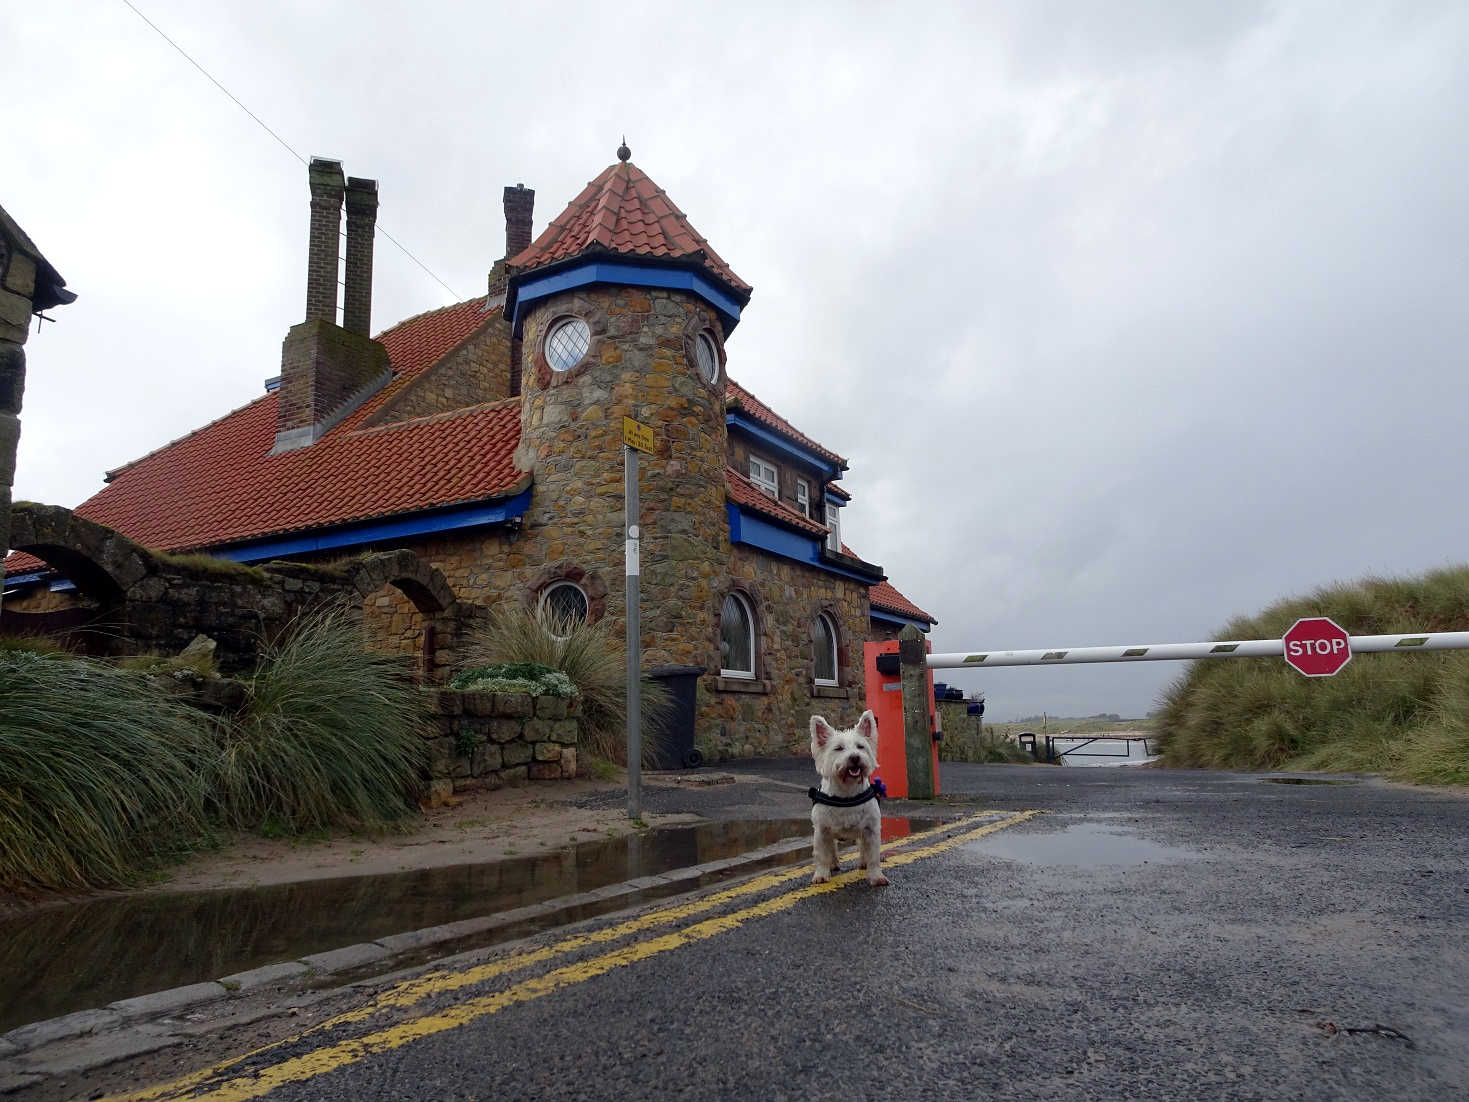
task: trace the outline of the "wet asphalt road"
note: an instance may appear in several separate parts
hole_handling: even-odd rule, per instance
[[[895,870],[888,890],[857,884],[779,907],[804,876],[727,908],[773,901],[773,913],[736,916],[710,937],[662,950],[444,1031],[274,1091],[272,1099],[557,1098],[1456,1099],[1469,1095],[1469,798],[1384,785],[1284,785],[1235,774],[945,765],[944,788],[995,809],[1044,808],[1047,814]],[[657,792],[656,800],[713,815],[784,814],[803,806],[806,762],[750,763],[775,784]],[[426,1002],[414,1012],[429,1016],[512,986],[529,991],[549,969],[592,961],[603,945]]]

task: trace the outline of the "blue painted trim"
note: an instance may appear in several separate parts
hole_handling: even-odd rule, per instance
[[[931,629],[933,625],[926,621],[908,618],[875,609],[870,609],[869,614],[870,619],[899,626],[914,625],[927,634]]]
[[[532,490],[528,489],[513,497],[486,505],[482,504],[415,515],[403,518],[326,529],[316,532],[209,549],[208,553],[220,558],[241,562],[260,561],[310,552],[334,549],[400,538],[432,534],[505,522],[523,515],[529,505]]]
[[[726,503],[731,542],[754,547],[765,552],[789,559],[828,573],[851,579],[869,587],[877,583],[873,579],[830,565],[819,557],[824,540],[785,528],[731,502]]]
[[[68,592],[73,591],[77,588],[74,583],[62,576],[51,582],[49,588],[49,592]]]
[[[563,291],[594,284],[616,284],[692,292],[705,300],[721,315],[726,337],[740,321],[741,306],[734,298],[699,273],[685,269],[605,260],[596,260],[574,265],[543,276],[532,276],[512,285],[509,294],[512,300],[508,305],[515,337],[522,336],[524,309],[535,301]]]
[[[4,582],[6,586],[14,584],[25,584],[41,580],[45,576],[47,572],[34,572],[29,574],[19,575],[9,575],[5,577]]]
[[[779,435],[740,412],[727,412],[726,417],[727,427],[734,427],[758,440],[763,444],[788,458],[804,464],[819,472],[824,481],[832,481],[840,472],[830,461]]]
[[[838,486],[834,486],[826,491],[826,500],[831,501],[839,507],[843,506],[851,501],[851,495]]]

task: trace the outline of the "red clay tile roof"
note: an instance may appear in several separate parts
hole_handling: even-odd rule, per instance
[[[842,469],[847,469],[846,459],[825,448],[795,428],[732,379],[727,379],[726,398],[726,408],[733,406],[742,410],[756,421],[817,453],[836,464]]]
[[[276,394],[269,394],[111,473],[108,486],[78,507],[77,514],[115,528],[143,545],[164,550],[185,550],[496,498],[514,491],[527,479],[510,461],[519,438],[520,403],[517,398],[369,429],[361,427],[416,376],[461,344],[491,318],[480,298],[410,318],[379,336],[389,353],[394,376],[385,387],[311,446],[270,456],[277,427]],[[25,569],[24,560],[14,560],[8,569]]]
[[[727,467],[727,497],[736,504],[777,520],[789,526],[813,535],[826,536],[826,527],[810,519],[784,502],[777,500],[758,488],[744,475],[732,467]]]
[[[732,271],[662,190],[644,172],[628,161],[611,165],[588,185],[530,246],[508,261],[510,268],[525,271],[588,253],[604,253],[693,263],[747,300],[753,289]]]
[[[914,605],[886,580],[868,589],[870,607],[913,619],[923,620],[931,624],[937,623],[936,618]]]

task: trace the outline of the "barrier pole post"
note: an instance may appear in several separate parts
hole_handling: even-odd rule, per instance
[[[905,626],[899,636],[899,652],[901,668],[905,755],[907,771],[908,797],[914,799],[932,799],[935,794],[934,772],[932,763],[933,735],[929,725],[929,696],[925,640],[918,628],[910,624]]]

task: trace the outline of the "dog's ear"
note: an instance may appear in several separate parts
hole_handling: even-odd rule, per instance
[[[857,733],[868,740],[875,749],[877,741],[877,723],[874,713],[870,710],[866,710],[857,722],[856,729]]]
[[[835,731],[822,716],[813,715],[810,720],[811,745],[813,756],[824,748],[828,740]]]

